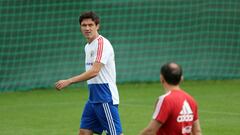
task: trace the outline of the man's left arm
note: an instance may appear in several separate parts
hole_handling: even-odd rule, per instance
[[[197,120],[193,123],[192,134],[193,135],[202,135],[200,124],[199,120]]]
[[[141,131],[140,135],[156,135],[156,134],[158,130],[161,126],[162,124],[156,120],[152,119],[154,120],[151,120],[148,126],[144,129],[142,130],[144,131]]]

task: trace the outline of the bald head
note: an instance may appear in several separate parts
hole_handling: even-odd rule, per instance
[[[173,85],[178,85],[180,83],[182,76],[182,70],[181,66],[173,62],[168,63],[164,64],[161,68],[161,74],[164,79],[168,84]]]

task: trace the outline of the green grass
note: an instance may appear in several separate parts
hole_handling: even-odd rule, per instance
[[[70,88],[59,92],[52,89],[35,90],[23,92],[18,92],[0,93],[0,135],[77,135],[78,131],[80,118],[84,104],[88,97],[88,91],[84,88]],[[185,81],[181,87],[194,96],[199,105],[200,120],[203,132],[204,135],[235,135],[240,133],[240,80],[227,80],[223,81]],[[164,93],[160,83],[152,83],[146,84],[142,84],[124,84],[118,85],[120,94],[120,106],[119,106],[122,124],[125,135],[136,135],[147,125],[151,118],[153,110],[153,105],[157,97]]]

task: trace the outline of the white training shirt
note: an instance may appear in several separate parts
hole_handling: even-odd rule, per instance
[[[85,49],[85,63],[86,71],[90,69],[92,66],[94,62],[99,62],[103,64],[102,68],[97,76],[87,81],[89,90],[90,91],[89,98],[90,103],[96,103],[113,102],[113,104],[119,104],[119,97],[118,90],[116,84],[116,78],[115,59],[114,52],[113,48],[111,44],[107,39],[100,35],[97,38],[90,43],[86,44]]]

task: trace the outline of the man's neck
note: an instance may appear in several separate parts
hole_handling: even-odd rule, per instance
[[[165,89],[166,93],[173,90],[180,90],[180,86],[178,85],[169,85],[165,86]]]
[[[89,44],[96,39],[99,35],[100,34],[96,34],[93,38],[89,39],[87,39]]]

